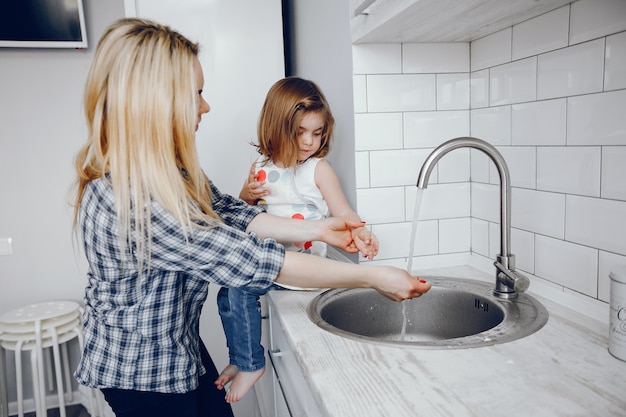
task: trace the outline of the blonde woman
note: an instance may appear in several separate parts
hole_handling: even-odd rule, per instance
[[[276,217],[217,190],[200,169],[193,138],[201,117],[211,109],[202,96],[204,80],[198,58],[198,46],[170,28],[146,20],[122,19],[112,24],[99,40],[87,78],[84,98],[89,138],[75,159],[78,176],[74,223],[89,263],[84,312],[85,344],[75,377],[81,384],[100,389],[117,416],[233,416],[230,406],[212,382],[219,376],[199,337],[199,317],[210,283],[262,292],[274,283],[306,287],[372,287],[395,301],[417,297],[431,287],[397,268],[348,265],[298,253],[286,253],[279,241],[321,240],[351,251],[356,250],[349,228],[359,226],[338,218],[307,222]]]

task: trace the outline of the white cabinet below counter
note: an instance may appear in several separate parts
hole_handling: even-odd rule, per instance
[[[263,344],[266,348],[266,370],[263,376],[255,385],[255,391],[258,401],[261,417],[303,417],[322,416],[317,403],[313,397],[299,365],[294,352],[287,340],[272,302],[264,298],[263,303],[264,316],[263,325]]]
[[[280,349],[280,360],[286,367],[276,366],[284,388],[286,380],[298,393],[285,392],[293,416],[328,417],[502,416],[515,417],[626,416],[626,363],[608,354],[608,325],[550,301],[537,297],[549,311],[550,317],[544,328],[526,338],[493,346],[468,349],[421,349],[385,346],[347,339],[322,330],[309,320],[306,311],[308,305],[318,292],[270,291],[266,297],[271,309],[272,333],[272,350]],[[295,405],[291,405],[292,397],[296,399]]]
[[[279,387],[289,413],[288,415],[277,413],[276,417],[294,417],[321,416],[322,414],[317,403],[313,397],[308,384],[301,369],[293,349],[289,343],[278,319],[277,313],[271,301],[268,303],[269,309],[269,323],[271,340],[269,354],[272,366],[277,377]]]

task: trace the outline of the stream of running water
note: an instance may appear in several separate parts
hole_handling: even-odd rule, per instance
[[[412,272],[412,268],[415,245],[416,237],[416,233],[419,214],[423,193],[424,190],[418,187],[416,196],[414,209],[413,216],[412,228],[410,237],[409,248],[407,271],[410,275]],[[402,310],[403,322],[400,336],[400,340],[405,340],[406,334],[406,329],[408,320],[406,312],[406,304],[408,300],[404,300],[406,301],[402,301]]]

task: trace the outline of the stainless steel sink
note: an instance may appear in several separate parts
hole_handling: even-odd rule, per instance
[[[427,277],[422,277],[433,283],[431,290],[420,297],[402,302],[393,302],[371,289],[336,289],[327,291],[314,298],[308,306],[308,317],[321,328],[335,334],[366,342],[428,349],[481,347],[513,341],[527,336],[541,329],[548,320],[548,312],[542,304],[527,294],[521,292],[516,299],[503,299],[493,295],[493,284],[474,280],[444,277]]]

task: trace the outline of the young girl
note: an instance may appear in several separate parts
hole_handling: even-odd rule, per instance
[[[260,115],[258,130],[259,142],[256,146],[261,156],[251,167],[248,178],[240,193],[240,198],[249,203],[265,206],[268,213],[287,218],[310,220],[322,219],[331,215],[347,219],[352,223],[364,224],[346,200],[337,177],[329,163],[322,159],[329,151],[334,125],[334,120],[329,105],[319,87],[313,82],[295,77],[287,77],[274,84],[269,91]],[[233,380],[225,399],[230,402],[238,401],[263,374],[265,361],[263,348],[260,344],[261,326],[259,296],[241,289],[223,288],[218,292],[218,304],[229,348],[230,364],[215,382],[220,389]],[[370,259],[376,255],[378,250],[378,241],[364,226],[352,230],[352,237],[357,247],[365,257]],[[327,244],[319,241],[307,241],[285,245],[286,250],[314,254],[325,258],[327,250]]]

